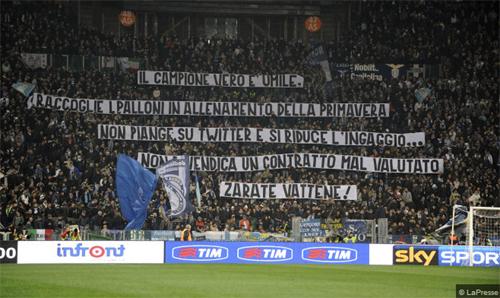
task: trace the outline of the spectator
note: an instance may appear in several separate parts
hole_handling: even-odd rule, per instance
[[[198,216],[196,222],[195,221],[196,231],[199,232],[205,232],[206,228],[205,230],[205,223],[201,216]]]
[[[242,219],[239,222],[239,229],[245,231],[250,231],[251,229],[250,221],[248,219],[246,215],[243,215]]]
[[[192,241],[191,225],[187,224],[183,230],[181,231],[181,235],[180,240],[183,241]]]
[[[478,189],[476,189],[472,195],[468,198],[468,203],[469,201],[470,206],[478,206],[481,198],[480,195],[480,193]]]

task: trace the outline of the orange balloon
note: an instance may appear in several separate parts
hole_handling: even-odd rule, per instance
[[[135,24],[136,18],[135,14],[131,11],[122,11],[119,15],[119,19],[121,24],[126,27],[129,27]]]
[[[304,23],[306,30],[308,30],[310,32],[316,32],[320,30],[322,24],[320,18],[315,16],[311,16],[306,19]]]

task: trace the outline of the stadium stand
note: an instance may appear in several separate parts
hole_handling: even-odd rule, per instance
[[[14,4],[2,2],[2,32],[1,52],[2,60],[0,172],[4,175],[0,192],[1,229],[16,235],[23,229],[63,229],[69,223],[95,231],[123,229],[126,223],[121,215],[114,184],[116,156],[121,152],[135,157],[139,153],[237,156],[300,152],[327,153],[398,158],[441,158],[445,160],[444,173],[437,175],[402,175],[330,170],[291,169],[250,173],[207,173],[201,175],[202,204],[192,215],[171,221],[164,213],[170,208],[165,192],[158,186],[150,205],[145,230],[181,230],[187,223],[199,231],[233,231],[242,228],[241,220],[248,218],[252,230],[263,232],[290,232],[292,217],[332,219],[366,219],[389,218],[389,234],[427,235],[447,222],[454,204],[492,206],[498,203],[499,168],[498,59],[498,2],[359,2],[359,9],[352,16],[352,28],[336,40],[323,41],[330,63],[423,63],[439,65],[438,75],[424,78],[410,75],[390,80],[373,80],[352,78],[333,71],[333,87],[325,92],[325,79],[320,68],[307,65],[305,59],[314,46],[304,41],[224,39],[180,38],[174,35],[137,38],[128,33],[116,35],[77,25],[59,3],[47,2]],[[306,118],[150,117],[64,113],[40,109],[27,109],[24,96],[10,87],[18,81],[36,84],[35,92],[72,97],[112,99],[151,99],[152,90],[160,90],[160,100],[252,101],[257,102],[388,102],[391,107],[390,117],[377,119]],[[407,132],[422,131],[426,133],[426,146],[418,148],[361,147],[323,147],[310,145],[223,143],[171,143],[110,141],[97,139],[97,123],[162,126],[233,127],[256,127]],[[297,73],[305,77],[304,89],[272,89],[193,87],[158,87],[138,86],[135,72],[88,67],[76,71],[56,62],[45,68],[32,68],[22,61],[21,53],[40,53],[68,55],[135,57],[143,60],[150,70],[254,74],[265,73]],[[301,200],[264,200],[257,202],[219,197],[218,186],[220,181],[281,182],[299,182],[358,185],[358,200],[353,202],[333,202]],[[415,100],[415,89],[429,87],[432,93],[422,102]],[[193,186],[191,198],[195,198]]]

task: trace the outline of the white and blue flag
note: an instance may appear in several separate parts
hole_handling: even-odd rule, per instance
[[[325,75],[325,78],[327,82],[328,82],[332,81],[332,77],[330,68],[328,58],[325,52],[324,51],[323,46],[320,45],[312,50],[310,54],[306,57],[306,62],[311,65],[320,65]]]
[[[458,207],[455,212],[454,222],[454,226],[458,226],[463,224],[467,222],[468,214],[468,210],[466,206],[458,205],[457,204]],[[452,227],[453,225],[453,218],[450,218],[445,224],[436,230],[434,231],[436,232],[440,232],[447,229]]]
[[[168,195],[171,207],[169,214],[171,216],[179,216],[186,213],[192,212],[194,208],[193,207],[189,200],[189,182],[190,178],[189,161],[189,157],[185,155],[180,158],[175,158],[168,161],[156,169],[156,175],[162,179],[164,188]]]
[[[30,83],[22,82],[17,82],[19,83],[14,83],[12,86],[12,88],[24,95],[26,97],[30,96],[31,94],[31,93],[35,87],[35,85]]]

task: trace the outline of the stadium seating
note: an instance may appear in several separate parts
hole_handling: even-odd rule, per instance
[[[24,229],[62,229],[67,223],[98,231],[123,229],[126,223],[121,215],[114,184],[116,156],[121,152],[135,157],[139,153],[235,156],[304,152],[399,158],[441,158],[445,160],[444,173],[436,175],[386,174],[348,171],[295,169],[242,173],[201,173],[201,204],[192,215],[173,221],[162,215],[169,207],[165,192],[159,187],[154,194],[144,230],[179,230],[188,223],[200,231],[232,231],[240,229],[239,220],[248,216],[252,230],[263,232],[290,232],[292,217],[332,219],[366,219],[389,218],[389,233],[396,235],[426,235],[448,222],[453,204],[491,206],[498,203],[498,119],[498,4],[487,2],[477,5],[471,2],[406,2],[402,4],[362,2],[360,11],[352,17],[352,29],[337,40],[323,42],[332,67],[334,63],[417,63],[438,65],[438,74],[424,78],[408,76],[382,81],[348,77],[333,71],[333,87],[325,92],[325,79],[320,68],[306,64],[306,57],[314,46],[303,41],[214,39],[210,42],[201,38],[182,39],[171,35],[167,40],[153,35],[140,40],[124,33],[119,37],[91,28],[78,28],[65,10],[52,3],[24,4],[25,10],[7,4],[1,11],[2,32],[1,53],[2,59],[0,172],[4,175],[0,192],[0,221],[2,229],[17,234]],[[390,102],[391,112],[388,118],[372,119],[248,117],[139,117],[55,112],[41,109],[27,109],[25,97],[10,86],[17,82],[34,83],[38,93],[83,98],[118,99],[151,99],[157,89],[161,100],[245,101],[256,102]],[[414,148],[364,147],[322,147],[313,145],[222,143],[171,143],[110,141],[97,139],[98,123],[161,126],[250,127],[406,132],[423,131],[426,135],[426,146]],[[296,73],[305,77],[305,89],[273,89],[190,87],[151,87],[138,85],[135,72],[114,69],[108,70],[90,66],[80,70],[66,69],[65,65],[32,68],[23,61],[22,53],[43,53],[57,55],[132,57],[141,59],[153,70],[249,74]],[[218,185],[222,181],[324,183],[358,185],[358,201],[340,202],[281,200],[254,201],[219,197]],[[428,86],[432,93],[421,102],[416,99],[415,90]]]

